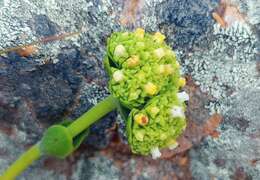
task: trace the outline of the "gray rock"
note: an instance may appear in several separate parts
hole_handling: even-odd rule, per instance
[[[82,160],[80,161],[78,161],[77,168],[75,172],[72,177],[72,180],[83,180],[87,179],[92,180],[106,180],[108,179],[115,180],[119,179],[119,172],[120,172],[118,168],[114,166],[112,161],[106,158],[99,155],[96,156],[98,157],[92,158],[82,158]]]

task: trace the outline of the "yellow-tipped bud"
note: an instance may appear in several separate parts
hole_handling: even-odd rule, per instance
[[[172,150],[178,147],[179,144],[178,143],[176,140],[173,139],[168,142],[169,145],[168,146],[170,150]]]
[[[141,28],[137,28],[135,32],[135,35],[140,38],[143,38],[145,33],[145,30]]]
[[[127,62],[127,66],[130,68],[138,66],[140,62],[139,57],[135,55],[134,55],[128,59]]]
[[[156,94],[158,89],[156,85],[150,82],[148,82],[144,87],[145,92],[150,95],[155,95]]]
[[[154,40],[159,43],[162,43],[165,39],[166,38],[165,35],[161,34],[160,32],[156,32],[153,37]]]
[[[147,116],[141,113],[136,115],[135,114],[134,119],[136,123],[143,126],[148,124],[149,120]]]
[[[180,87],[184,87],[186,84],[186,79],[185,78],[181,78],[180,77],[179,82]]]
[[[173,68],[171,64],[168,64],[164,65],[159,65],[158,69],[158,73],[161,74],[165,75],[169,75],[173,73]]]
[[[166,64],[165,66],[165,70],[164,74],[167,75],[169,75],[173,73],[173,68],[171,64]]]

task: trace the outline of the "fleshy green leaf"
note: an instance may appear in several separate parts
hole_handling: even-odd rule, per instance
[[[70,133],[66,127],[70,125],[73,122],[69,121],[65,121],[58,125],[54,125],[47,129],[40,143],[40,149],[43,154],[45,154],[56,157],[60,158],[64,158],[70,154],[80,146],[80,145],[87,136],[89,134],[89,130],[87,129],[80,133],[80,134],[73,138],[72,137]]]
[[[40,143],[40,149],[43,154],[45,154],[61,158],[64,158],[72,152],[74,148],[73,145],[73,140],[71,136],[69,130],[68,132],[67,128],[61,125],[54,125],[47,129],[47,131],[45,132],[43,137]]]

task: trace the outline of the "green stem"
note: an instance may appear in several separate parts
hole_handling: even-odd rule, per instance
[[[101,118],[108,113],[117,108],[117,100],[111,95],[109,96],[85,113],[75,121],[67,127],[73,137],[74,137],[86,129],[92,124]]]
[[[12,180],[14,179],[30,165],[36,160],[39,159],[41,152],[40,154],[40,150],[38,144],[35,145],[30,148],[30,149],[20,156],[20,158],[15,161],[4,173],[0,178],[2,180]]]
[[[101,118],[105,115],[113,110],[117,107],[117,100],[111,95],[110,95],[87,112],[80,117],[67,127],[72,137],[76,136],[86,129],[92,124]],[[20,156],[20,158],[16,161],[6,170],[2,176],[0,176],[0,180],[13,180],[17,176],[36,160],[40,157],[41,154],[40,149],[38,144],[34,145],[30,149]]]

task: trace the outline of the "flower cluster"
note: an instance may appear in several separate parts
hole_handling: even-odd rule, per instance
[[[140,109],[133,109],[130,114],[128,120],[129,125],[128,131],[132,132],[128,133],[128,141],[131,146],[132,151],[135,153],[146,155],[150,153],[153,154],[154,148],[163,148],[167,147],[171,148],[177,144],[176,139],[183,131],[186,126],[186,121],[184,113],[185,109],[185,105],[184,102],[188,100],[188,95],[184,92],[177,92],[177,89],[173,89],[155,97],[146,104],[144,108]]]
[[[160,33],[156,33],[153,35],[146,33],[141,29],[137,29],[134,33],[122,32],[113,33],[111,37],[108,39],[107,56],[107,61],[109,61],[110,67],[111,79],[109,83],[109,87],[112,94],[117,98],[126,106],[130,108],[137,108],[143,106],[148,100],[165,91],[170,84],[178,84],[179,76],[179,65],[177,61],[174,52],[165,44],[164,40],[165,36]]]
[[[119,101],[122,106],[127,109],[129,113],[126,121],[127,125],[127,133],[129,145],[134,153],[146,155],[151,153],[154,158],[160,155],[159,149],[167,147],[172,148],[177,147],[176,139],[186,127],[186,122],[184,113],[185,109],[185,102],[190,97],[184,92],[178,92],[185,84],[185,79],[180,76],[180,66],[173,51],[165,42],[165,36],[159,32],[152,34],[146,33],[143,29],[139,28],[134,32],[114,32],[108,40],[107,53],[105,60],[105,66],[110,77],[109,86],[110,91]]]

